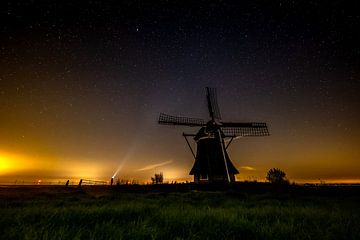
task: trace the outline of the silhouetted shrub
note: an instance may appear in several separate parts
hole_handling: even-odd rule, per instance
[[[286,173],[280,169],[278,168],[273,168],[268,171],[266,178],[270,183],[277,184],[289,184],[289,182],[286,178]]]

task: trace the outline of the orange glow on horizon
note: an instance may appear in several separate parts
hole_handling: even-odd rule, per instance
[[[0,152],[0,176],[9,173],[18,171],[22,171],[27,169],[31,169],[33,165],[33,163],[31,160],[24,156],[19,154],[15,154],[6,152]]]
[[[102,177],[104,170],[100,164],[90,163],[93,161],[79,160],[73,160],[63,159],[59,165],[59,159],[54,157],[37,157],[3,151],[0,151],[0,177],[4,179],[33,179],[37,181],[40,179],[51,179],[66,178],[77,179],[86,178],[95,180],[103,178]]]
[[[107,164],[102,159],[77,158],[42,156],[35,156],[22,154],[1,150],[0,153],[0,182],[20,180],[29,180],[40,183],[51,182],[55,183],[68,179],[72,179],[76,182],[80,179],[98,180],[109,181],[116,165]],[[158,166],[147,170],[139,171],[139,166],[127,163],[116,178],[129,180],[130,179],[140,183],[149,183],[154,173],[163,172],[164,178],[164,182],[168,183],[175,182],[180,182],[193,181],[193,176],[188,175],[188,171],[187,166],[174,166],[175,161],[166,160],[162,161],[169,164]],[[294,182],[299,184],[308,183],[321,184],[350,183],[360,183],[360,179],[356,175],[342,178],[335,175],[329,175],[318,178],[313,176],[320,176],[321,170],[330,172],[334,167],[340,168],[341,162],[331,162],[333,166],[325,165],[323,161],[318,161],[317,165],[321,163],[324,165],[317,169],[305,165],[300,167],[299,172],[301,169],[314,170],[314,173],[302,177],[300,173],[294,170],[289,166],[282,168],[286,172],[290,183]],[[251,181],[264,182],[268,167],[258,165],[254,166],[250,165],[241,166],[237,166],[241,173],[235,177],[237,181]],[[42,181],[38,182],[39,178]]]

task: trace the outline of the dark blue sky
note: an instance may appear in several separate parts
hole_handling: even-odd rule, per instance
[[[340,2],[336,1],[194,1],[57,1],[9,1],[1,6],[0,109],[0,152],[20,154],[34,160],[35,167],[22,172],[8,171],[1,176],[11,178],[38,175],[48,177],[81,177],[79,172],[69,170],[70,166],[94,166],[89,177],[102,178],[110,176],[124,160],[123,177],[146,179],[156,171],[170,172],[173,178],[186,178],[193,161],[181,136],[182,131],[192,132],[197,129],[171,128],[157,125],[158,113],[165,112],[174,115],[207,118],[204,87],[209,86],[218,88],[219,103],[224,121],[265,121],[270,125],[271,136],[266,138],[243,139],[233,144],[229,154],[240,171],[240,178],[262,178],[270,167],[282,167],[292,179],[340,178],[360,179],[359,149],[360,133],[359,127],[360,53],[358,33],[360,18],[355,1]],[[149,165],[159,164],[167,161],[166,167],[144,172],[137,170]],[[42,167],[43,162],[54,163],[57,167]],[[254,167],[250,173],[240,167]]]

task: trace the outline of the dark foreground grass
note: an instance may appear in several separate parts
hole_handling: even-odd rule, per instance
[[[360,239],[360,219],[358,197],[320,196],[310,196],[304,197],[264,193],[258,194],[211,192],[163,193],[120,193],[116,192],[101,196],[95,196],[82,191],[54,197],[45,193],[36,197],[25,200],[14,199],[0,199],[0,239],[7,239]]]

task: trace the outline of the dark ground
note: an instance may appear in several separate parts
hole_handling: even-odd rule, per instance
[[[135,185],[107,186],[83,186],[83,188],[58,186],[0,186],[0,239],[360,239],[360,205],[360,186],[279,186],[257,183],[239,183],[225,189],[224,186],[206,185],[201,186],[188,184],[133,186]]]

